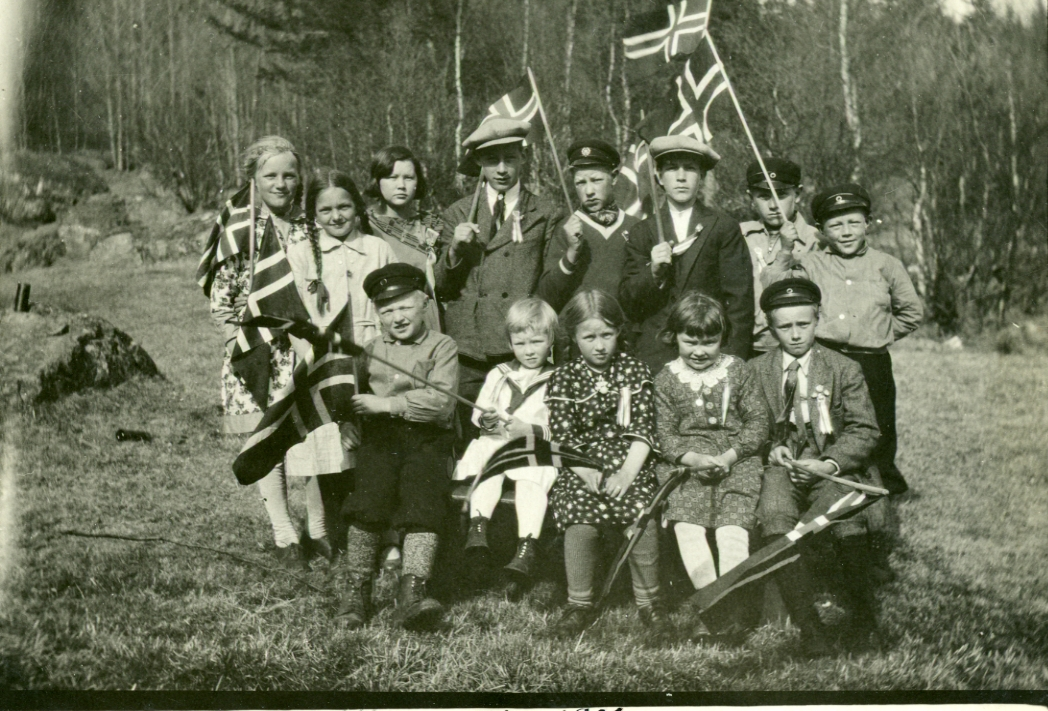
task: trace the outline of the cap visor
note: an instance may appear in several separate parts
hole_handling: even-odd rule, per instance
[[[513,143],[524,143],[525,137],[513,136],[508,137],[498,138],[486,142],[477,146],[473,149],[474,153],[478,152],[490,147]]]
[[[371,298],[371,300],[377,303],[383,301],[387,301],[405,294],[416,291],[420,291],[419,287],[411,286],[400,286],[396,287],[392,287]]]

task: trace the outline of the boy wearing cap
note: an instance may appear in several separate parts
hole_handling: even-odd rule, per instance
[[[402,576],[397,602],[396,621],[407,629],[429,629],[440,621],[443,607],[426,594],[426,581],[430,578],[446,511],[448,463],[453,441],[453,399],[391,368],[377,359],[392,363],[443,388],[455,391],[458,378],[457,347],[451,338],[425,327],[427,300],[425,274],[407,263],[392,263],[372,272],[364,280],[364,290],[376,306],[383,333],[364,346],[366,365],[361,374],[361,393],[353,397],[353,411],[361,418],[362,442],[358,449],[354,491],[347,497],[342,510],[349,523],[345,559],[350,582],[338,614],[345,627],[361,627],[369,618],[371,581],[382,532],[390,528],[404,529]]]
[[[529,123],[496,117],[486,121],[464,141],[468,156],[478,164],[487,185],[481,196],[476,222],[470,222],[471,196],[457,201],[445,213],[441,244],[434,270],[437,295],[445,307],[445,331],[458,343],[460,371],[459,394],[474,401],[488,373],[493,367],[514,357],[504,336],[505,314],[513,303],[530,295],[546,299],[556,310],[564,304],[548,297],[540,288],[540,281],[562,212],[550,199],[533,195],[520,184],[525,139],[530,131]],[[459,420],[467,440],[477,435],[470,407],[459,407]]]
[[[568,149],[569,168],[580,206],[564,223],[555,238],[542,280],[542,290],[557,302],[565,303],[579,290],[599,289],[612,296],[616,296],[621,282],[630,230],[639,222],[638,218],[628,215],[614,204],[613,186],[621,161],[619,154],[610,144],[598,139],[579,140]]]
[[[814,251],[795,255],[792,250],[783,249],[761,275],[764,285],[792,276],[805,276],[818,284],[822,290],[823,317],[815,333],[819,342],[846,355],[860,365],[872,396],[881,438],[872,457],[888,490],[893,494],[901,494],[909,488],[895,462],[897,444],[895,408],[896,392],[888,346],[918,328],[923,316],[923,306],[903,265],[897,258],[868,246],[866,238],[872,202],[867,191],[857,184],[842,184],[817,193],[812,202],[813,218],[822,231],[828,249],[824,252]],[[790,235],[783,233],[784,246]]]
[[[623,280],[619,290],[619,298],[628,316],[641,326],[635,354],[655,372],[677,356],[676,350],[658,339],[672,306],[685,291],[701,291],[721,301],[730,325],[730,332],[723,348],[724,352],[746,359],[750,356],[754,317],[754,303],[752,267],[738,223],[724,212],[706,207],[698,197],[705,173],[714,167],[720,156],[711,148],[691,136],[676,135],[656,138],[649,144],[659,179],[667,199],[660,213],[666,241],[661,243],[655,214],[641,222],[630,232]]]
[[[818,231],[808,223],[797,208],[801,190],[801,167],[791,161],[779,158],[765,159],[766,175],[757,161],[752,162],[746,170],[747,190],[751,204],[760,219],[741,223],[742,233],[747,244],[753,265],[755,298],[758,305],[755,315],[753,351],[764,353],[776,347],[777,343],[769,330],[766,318],[758,303],[762,292],[761,274],[783,249],[779,233],[786,233],[784,240],[792,242],[794,255],[822,248]]]
[[[814,342],[820,315],[821,289],[808,279],[791,278],[766,286],[760,303],[778,347],[750,361],[749,368],[758,381],[774,432],[758,506],[758,518],[765,538],[787,535],[799,521],[808,522],[850,491],[849,487],[791,468],[794,462],[805,469],[859,481],[868,481],[866,464],[879,436],[874,411],[860,367],[855,362]],[[858,516],[840,521],[831,528],[838,545],[845,588],[851,600],[851,638],[857,645],[866,642],[875,626],[876,604],[869,578],[870,556],[864,517]],[[806,559],[813,552],[806,546],[798,563],[780,568],[775,577],[790,615],[801,631],[803,653],[818,657],[830,652],[829,640],[813,604],[813,592]]]

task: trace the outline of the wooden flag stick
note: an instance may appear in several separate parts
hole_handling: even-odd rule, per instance
[[[800,465],[796,462],[787,462],[788,468],[810,475],[815,476],[869,493],[884,496],[889,495],[889,491],[878,487],[863,484],[832,475],[823,474],[809,469]]]
[[[256,236],[255,193],[255,183],[252,176],[249,183],[249,279],[247,291],[249,296],[253,287],[253,281],[255,269]]]
[[[474,224],[477,222],[480,198],[482,194],[485,182],[483,174],[478,177],[478,181],[473,195],[470,209],[467,221]]]
[[[661,244],[666,242],[665,233],[658,202],[657,195],[657,183],[655,175],[655,157],[651,154],[649,145],[649,168],[648,173],[650,182],[653,212],[655,217],[657,230],[658,242]]]
[[[774,201],[785,222],[787,218],[775,189],[747,121],[744,115],[733,86],[708,32],[705,37],[708,43],[715,60],[721,68],[730,96],[744,129],[746,135],[770,190]]]
[[[538,111],[540,115],[551,150],[561,186],[565,197],[568,209],[572,210],[572,201],[567,186],[559,159],[558,151],[555,145],[553,137],[544,109],[543,105],[532,70],[528,67],[527,72],[532,89],[537,101]]]

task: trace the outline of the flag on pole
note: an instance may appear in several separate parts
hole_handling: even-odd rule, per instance
[[[196,272],[197,281],[204,291],[205,296],[210,297],[211,288],[215,271],[222,262],[241,251],[246,251],[250,230],[250,182],[227,200],[216,220],[206,243],[204,251]]]
[[[814,517],[810,522],[803,524],[799,523],[794,530],[757,551],[733,569],[710,584],[696,591],[689,600],[711,631],[717,633],[731,616],[723,613],[723,608],[717,609],[721,602],[733,597],[741,588],[797,560],[800,555],[796,548],[797,542],[826,530],[835,522],[851,517],[877,501],[881,497],[856,490],[852,490],[830,505],[826,511]]]
[[[630,145],[614,184],[615,203],[627,214],[643,218],[650,214],[652,207],[649,181],[647,177],[651,158],[648,144],[644,139]]]
[[[483,480],[509,470],[524,467],[552,466],[557,468],[574,467],[582,467],[601,469],[601,464],[573,447],[544,439],[532,434],[511,441],[504,445],[493,454],[479,476]]]
[[[268,387],[270,376],[270,352],[269,345],[275,337],[271,329],[251,324],[251,318],[264,315],[281,317],[297,321],[309,321],[309,315],[299,296],[285,251],[278,238],[271,219],[266,225],[257,254],[252,283],[252,290],[248,297],[245,320],[238,332],[231,357],[231,368],[242,379],[257,403],[264,408],[268,401]]]
[[[271,471],[284,457],[288,449],[304,440],[308,433],[327,423],[348,421],[351,417],[351,400],[357,388],[353,357],[343,353],[327,339],[316,339],[305,359],[296,366],[291,382],[278,394],[274,403],[266,409],[262,419],[234,462],[233,470],[240,484],[247,485],[259,480]],[[327,330],[341,334],[344,341],[351,342],[353,333],[350,309],[348,304],[329,326]]]
[[[528,76],[524,75],[512,90],[492,104],[488,110],[488,114],[481,123],[500,117],[520,121],[531,122],[538,110],[538,99],[531,87]]]
[[[676,57],[691,54],[707,32],[710,0],[682,0],[668,5],[665,11],[655,11],[639,15],[631,21],[624,34],[623,42],[625,58],[637,61],[629,65],[638,76],[646,76],[654,72],[660,64],[667,63]]]
[[[708,125],[708,115],[711,104],[719,95],[729,88],[725,69],[713,52],[710,41],[707,36],[686,63],[682,73],[676,80],[681,104],[690,108],[689,117],[684,120],[690,124],[701,125],[701,139],[707,143],[713,138]],[[701,124],[697,124],[700,112],[702,117]],[[675,133],[674,126],[670,126],[670,131]]]

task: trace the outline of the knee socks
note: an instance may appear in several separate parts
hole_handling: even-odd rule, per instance
[[[431,532],[408,532],[404,538],[402,561],[402,575],[413,575],[420,579],[427,580],[431,577],[433,566],[436,556],[439,539],[438,534]]]
[[[542,486],[531,481],[519,480],[516,484],[516,494],[515,505],[518,524],[518,537],[523,538],[531,536],[537,539],[540,535],[547,508],[547,495]]]
[[[292,522],[289,511],[285,472],[282,462],[258,482],[258,488],[273,529],[276,546],[282,548],[299,542],[299,533]]]
[[[636,604],[640,607],[650,606],[657,600],[659,592],[658,539],[658,526],[653,519],[647,525],[640,539],[630,554],[629,561],[632,579],[632,585]]]
[[[690,580],[695,589],[703,588],[716,580],[717,574],[712,554],[707,541],[705,527],[683,522],[677,522],[674,526],[674,532],[677,539],[681,557]]]
[[[594,606],[594,582],[600,547],[600,531],[594,526],[583,524],[576,524],[568,527],[565,533],[565,565],[568,589],[568,604]]]
[[[373,573],[380,540],[380,534],[374,531],[366,530],[355,525],[350,525],[347,532],[347,538],[345,554],[345,562],[347,567],[352,574],[366,578]]]
[[[311,539],[319,539],[327,536],[326,518],[322,496],[318,477],[314,476],[307,479],[305,490],[308,532]]]
[[[473,493],[470,503],[470,517],[480,516],[490,519],[501,497],[505,475],[496,475],[486,480],[477,486]]]

